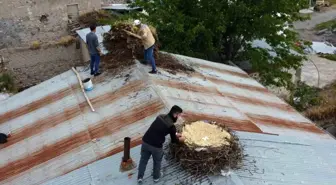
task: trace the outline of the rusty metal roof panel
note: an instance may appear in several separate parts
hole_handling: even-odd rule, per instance
[[[91,185],[92,178],[91,177],[90,172],[88,167],[84,167],[77,170],[72,173],[70,173],[66,175],[62,178],[50,180],[42,185]]]
[[[12,131],[12,136],[6,144],[0,146],[0,180],[1,184],[39,184],[45,181],[65,174],[76,169],[113,154],[121,150],[120,146],[123,138],[129,136],[139,139],[156,115],[167,111],[166,107],[154,89],[143,79],[141,71],[129,70],[115,78],[104,76],[94,79],[95,90],[87,93],[97,112],[91,112],[82,94],[75,73],[69,71],[14,96],[4,101],[5,106],[0,106],[0,128],[2,132]],[[80,69],[82,78],[88,77],[87,73]]]
[[[108,185],[117,184],[125,184],[129,185],[133,184],[136,185],[136,170],[133,170],[130,172],[121,173],[119,170],[120,160],[122,157],[122,153],[119,153],[111,157],[98,161],[80,169],[72,172],[68,174],[57,178],[43,184],[44,185],[51,185],[58,184],[58,182],[62,182],[59,184],[78,184],[81,176],[86,181],[81,181],[82,184]],[[163,184],[167,185],[176,184],[185,184],[206,185],[210,185],[211,181],[206,177],[196,178],[182,170],[180,166],[167,162],[164,158],[162,166],[163,173],[166,174],[160,183],[154,183],[151,177],[151,170],[150,170],[153,165],[151,159],[148,164],[148,170],[146,171],[144,180],[143,184],[149,185],[153,184]],[[140,145],[131,150],[131,155],[135,161],[139,161],[140,157]],[[86,171],[84,173],[80,171]],[[77,181],[74,183],[74,179]]]
[[[12,138],[4,145],[0,145],[0,184],[96,184],[135,183],[134,178],[129,179],[127,174],[118,173],[121,155],[123,138],[127,136],[133,139],[132,147],[140,144],[142,136],[157,115],[168,111],[170,107],[176,104],[181,106],[187,114],[186,119],[198,119],[213,120],[227,125],[237,131],[242,142],[246,147],[247,163],[255,161],[257,169],[264,169],[264,175],[250,165],[250,171],[242,170],[234,171],[230,177],[217,178],[213,177],[196,179],[173,164],[165,162],[163,166],[168,175],[161,184],[188,183],[195,179],[197,184],[222,184],[223,180],[228,184],[249,184],[280,184],[284,181],[288,184],[302,183],[298,180],[306,173],[307,177],[302,177],[303,181],[316,182],[308,165],[313,165],[322,177],[333,179],[335,165],[332,161],[325,166],[324,161],[331,160],[335,155],[332,149],[327,148],[327,143],[335,146],[335,140],[265,88],[238,68],[177,55],[175,56],[194,68],[196,72],[188,74],[178,72],[174,75],[163,70],[158,75],[148,75],[149,66],[138,64],[114,77],[106,75],[94,79],[94,90],[87,93],[97,112],[91,112],[82,94],[76,77],[73,72],[69,71],[5,100],[0,108],[0,132],[12,131]],[[139,159],[139,147],[135,147],[132,151],[135,161]],[[78,68],[83,79],[89,76],[83,68]],[[303,161],[318,158],[318,164]],[[325,178],[322,184],[331,184]],[[289,172],[298,172],[298,177]],[[146,182],[152,183],[149,177]]]
[[[323,157],[325,153],[331,153],[335,154],[334,149],[335,142],[330,142],[333,140],[323,139],[318,139],[322,142],[329,142],[330,145],[322,150],[318,149],[320,144],[313,141],[315,139],[308,140],[306,137],[304,140],[300,140],[301,134],[299,133],[295,136],[267,136],[255,134],[251,136],[249,133],[242,133],[240,136],[245,147],[245,152],[249,155],[245,160],[245,164],[248,164],[240,170],[236,172],[241,178],[244,184],[252,184],[257,183],[257,181],[263,181],[270,184],[276,184],[280,183],[287,184],[332,184],[335,179],[335,166],[329,163],[330,158]],[[250,180],[254,180],[251,183]]]
[[[244,160],[244,164],[242,168],[238,170],[231,170],[228,177],[223,176],[195,177],[189,174],[174,163],[163,160],[162,170],[164,174],[162,180],[158,184],[164,185],[179,184],[200,184],[204,185],[208,184],[219,185],[257,185],[276,184],[281,185],[286,184],[295,185],[302,184],[317,185],[321,184],[326,185],[332,185],[336,179],[335,164],[329,162],[335,155],[335,143],[330,140],[321,140],[327,142],[331,148],[328,159],[324,157],[317,147],[316,143],[305,140],[299,140],[295,137],[280,136],[259,134],[254,134],[246,132],[237,132],[241,142],[244,146],[244,153],[247,155]],[[119,184],[136,185],[136,169],[128,172],[123,173],[119,172],[119,164],[122,157],[122,153],[120,153],[82,168],[89,170],[89,174],[80,174],[78,170],[53,180],[52,182],[60,182],[65,183],[81,177],[88,180],[82,184],[94,184],[99,185]],[[152,160],[150,160],[147,166],[144,183],[149,185],[154,184],[151,176],[152,164]],[[140,145],[131,149],[131,157],[138,162],[140,157]]]
[[[222,116],[229,115],[230,111],[226,113],[219,110],[227,109],[239,113],[239,118],[249,121],[266,133],[273,134],[286,134],[285,129],[289,130],[293,132],[305,132],[309,134],[317,134],[323,137],[333,139],[309,120],[296,111],[282,100],[251,78],[243,71],[234,67],[215,63],[211,63],[203,60],[187,57],[174,55],[196,69],[196,73],[185,75],[180,73],[173,75],[166,73],[157,77],[152,76],[152,81],[157,85],[156,88],[163,96],[169,106],[178,103],[182,106],[185,106],[186,111],[191,111],[198,114],[204,113],[215,116]],[[237,114],[232,114],[232,119],[238,119],[233,115]]]

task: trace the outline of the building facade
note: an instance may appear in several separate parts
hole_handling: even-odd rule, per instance
[[[101,0],[4,0],[0,2],[0,49],[8,47],[13,47],[18,46],[37,40],[42,42],[51,41],[67,34],[67,24],[69,19],[73,19],[82,14],[93,10],[97,10],[101,8]]]

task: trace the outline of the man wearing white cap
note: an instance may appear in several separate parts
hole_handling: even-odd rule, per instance
[[[152,66],[152,70],[148,73],[155,74],[157,73],[155,61],[154,56],[154,51],[155,39],[148,25],[144,24],[142,24],[140,20],[135,20],[133,24],[139,28],[138,35],[132,34],[128,32],[129,34],[134,36],[142,40],[142,45],[143,43],[145,51],[144,54],[144,59],[146,62],[150,61]]]

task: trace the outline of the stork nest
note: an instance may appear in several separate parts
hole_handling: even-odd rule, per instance
[[[243,154],[241,145],[240,145],[238,137],[234,133],[234,132],[224,125],[214,122],[208,122],[206,123],[217,127],[218,129],[222,129],[223,132],[230,134],[230,137],[226,137],[222,145],[210,146],[196,144],[192,142],[188,142],[188,137],[185,143],[175,144],[169,144],[169,156],[174,160],[180,164],[183,168],[191,173],[191,174],[199,176],[200,175],[216,175],[221,173],[221,170],[236,169],[240,167],[243,158]],[[193,124],[195,122],[189,122],[177,126],[178,133],[181,133],[185,129],[187,125]],[[198,135],[202,135],[200,132]]]
[[[113,25],[110,31],[104,35],[103,46],[110,52],[102,58],[103,64],[105,69],[113,70],[120,69],[130,66],[134,64],[134,59],[142,60],[144,53],[144,49],[142,44],[140,40],[129,35],[123,30],[126,30],[135,33],[137,29],[131,24],[122,22],[117,24]],[[157,66],[166,69],[168,72],[175,73],[178,71],[185,72],[193,72],[194,70],[190,67],[180,63],[178,60],[171,55],[159,52],[159,47],[156,43],[154,50],[155,61]]]
[[[126,34],[123,30],[132,31],[132,25],[127,24],[119,24],[112,27],[110,32],[104,34],[103,44],[104,46],[109,52],[108,54],[102,57],[103,65],[104,69],[115,70],[119,69],[121,70],[125,67],[131,66],[132,65],[136,63],[134,63],[135,55],[135,51],[139,49],[140,49],[141,45],[138,43],[136,39],[131,37]]]

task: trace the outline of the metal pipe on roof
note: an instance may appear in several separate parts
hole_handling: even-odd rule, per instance
[[[127,137],[125,137],[124,140],[124,155],[122,160],[124,161],[122,162],[126,162],[129,161],[130,157],[130,148],[131,138]]]
[[[320,88],[320,72],[317,66],[311,58],[310,59],[308,55],[308,60],[314,65],[317,71],[318,75],[317,87]]]

